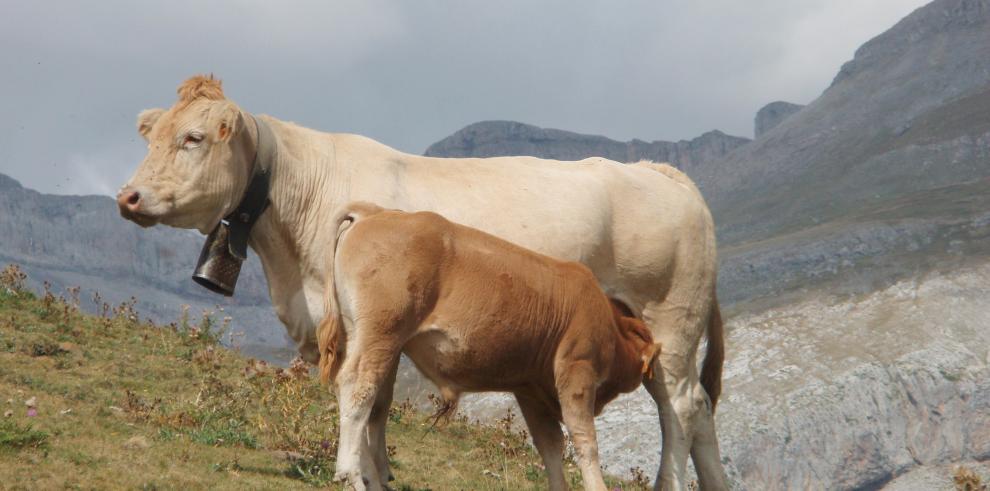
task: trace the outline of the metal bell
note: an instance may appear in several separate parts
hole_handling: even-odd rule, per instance
[[[213,231],[209,234],[201,252],[197,265],[192,276],[193,280],[200,285],[214,292],[227,296],[233,295],[243,260],[232,254],[229,245],[229,226],[222,220]]]

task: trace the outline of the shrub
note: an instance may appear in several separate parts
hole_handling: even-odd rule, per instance
[[[26,292],[26,283],[27,275],[15,264],[8,264],[0,273],[0,295],[17,296]]]

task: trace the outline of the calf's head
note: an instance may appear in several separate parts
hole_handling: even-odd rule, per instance
[[[224,97],[220,81],[210,76],[193,76],[178,88],[178,101],[169,109],[148,109],[138,114],[137,131],[148,142],[148,152],[133,176],[120,190],[117,197],[121,216],[145,227],[161,223],[175,227],[197,229],[206,234],[238,204],[249,179],[253,145],[246,131],[245,118],[238,106]]]
[[[655,364],[661,351],[661,343],[655,342],[650,331],[644,323],[619,306],[612,302],[612,310],[619,337],[619,347],[615,363],[619,365],[618,372],[627,374],[630,380],[635,380],[638,385],[638,377],[652,378],[655,368]]]
[[[599,414],[606,404],[622,393],[630,392],[638,387],[644,377],[652,378],[656,369],[656,363],[661,350],[661,343],[654,342],[651,332],[641,320],[626,314],[628,310],[619,308],[614,301],[612,305],[615,342],[615,351],[608,377],[596,392],[595,415]]]

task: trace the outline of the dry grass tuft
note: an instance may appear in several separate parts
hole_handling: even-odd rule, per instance
[[[956,491],[987,491],[987,485],[983,484],[979,475],[967,467],[959,465],[961,466],[956,467],[953,478]]]

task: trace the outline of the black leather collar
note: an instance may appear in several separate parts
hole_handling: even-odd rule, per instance
[[[247,242],[251,229],[270,204],[270,185],[272,166],[277,156],[277,145],[273,132],[267,124],[251,115],[257,129],[257,140],[256,151],[252,166],[252,176],[240,203],[235,210],[224,218],[229,227],[229,250],[232,255],[242,260],[247,258]]]

